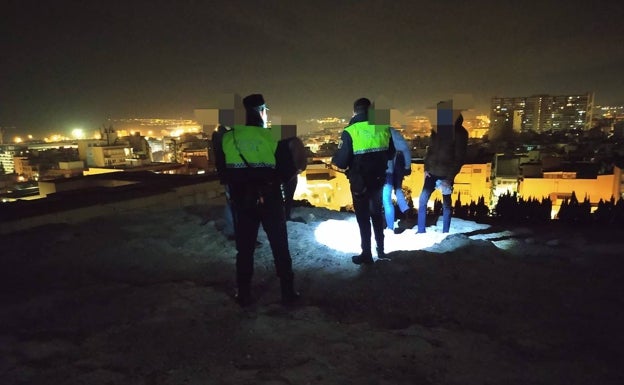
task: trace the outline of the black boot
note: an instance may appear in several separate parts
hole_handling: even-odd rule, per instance
[[[243,307],[251,305],[253,303],[253,299],[251,295],[251,288],[249,283],[238,283],[238,290],[235,296],[235,299],[238,304]]]
[[[374,261],[370,252],[367,253],[363,252],[362,254],[355,256],[352,257],[352,261],[353,263],[358,265],[363,264],[370,265],[374,263]]]
[[[293,304],[295,302],[300,298],[300,293],[296,291],[295,292],[293,278],[290,277],[286,278],[280,278],[281,290],[282,304],[287,305]]]

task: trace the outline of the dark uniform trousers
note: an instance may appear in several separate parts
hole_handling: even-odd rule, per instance
[[[371,223],[377,245],[378,252],[384,250],[384,235],[383,233],[384,223],[382,199],[383,181],[368,186],[364,192],[359,194],[352,192],[352,196],[355,214],[360,232],[361,240],[361,246],[363,253],[371,254]]]
[[[230,195],[232,204],[235,230],[237,254],[236,258],[237,282],[239,288],[249,287],[254,271],[254,253],[260,223],[267,235],[274,258],[274,263],[278,277],[284,282],[293,281],[292,261],[288,245],[286,221],[284,215],[284,206],[280,183],[257,186],[246,184],[230,184]]]

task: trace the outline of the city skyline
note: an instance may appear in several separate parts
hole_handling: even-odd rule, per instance
[[[286,123],[321,116],[348,116],[354,99],[361,96],[385,100],[388,106],[409,114],[420,115],[437,102],[457,94],[473,94],[476,110],[486,112],[492,97],[594,93],[596,105],[624,105],[623,66],[624,7],[617,1],[606,1],[591,9],[579,1],[542,1],[533,3],[507,4],[483,0],[468,4],[451,2],[361,2],[343,5],[325,1],[284,5],[280,2],[221,2],[206,4],[190,1],[172,3],[139,1],[113,4],[89,1],[81,3],[59,1],[51,3],[15,2],[6,6],[0,29],[6,38],[0,45],[6,54],[0,65],[4,78],[0,86],[0,126],[8,129],[7,136],[31,130],[34,134],[77,127],[99,128],[110,118],[148,117],[193,118],[193,109],[214,107],[217,96],[227,93],[263,92],[273,115]]]

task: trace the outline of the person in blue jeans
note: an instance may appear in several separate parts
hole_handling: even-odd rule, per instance
[[[443,138],[438,131],[432,131],[430,142],[424,161],[425,176],[423,188],[419,198],[417,233],[426,233],[426,222],[427,204],[431,195],[436,188],[440,189],[443,199],[443,233],[449,233],[452,211],[452,195],[454,179],[464,163],[467,149],[468,134],[463,125],[463,117],[458,109],[453,111],[454,124],[452,128],[450,137]]]
[[[402,187],[403,177],[411,174],[411,153],[409,145],[400,132],[390,126],[392,138],[396,151],[395,156],[387,162],[386,177],[382,193],[382,197],[386,224],[387,229],[392,230],[396,233],[400,233],[402,229],[394,227],[395,219],[395,206],[391,196],[394,191],[399,210],[403,213],[409,209]]]

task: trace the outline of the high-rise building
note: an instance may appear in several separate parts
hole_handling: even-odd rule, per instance
[[[522,121],[520,112],[524,112],[526,105],[526,98],[522,97],[493,97],[491,100],[489,137],[493,140],[505,138],[514,132],[520,132],[522,128]]]
[[[493,136],[500,136],[510,132],[533,131],[538,132],[555,131],[571,129],[590,129],[594,99],[593,92],[579,95],[560,95],[556,96],[546,95],[535,95],[528,97],[495,97],[491,99],[490,117],[491,121],[491,132]]]
[[[9,174],[14,173],[15,169],[14,157],[19,155],[20,152],[26,150],[28,147],[21,145],[5,144],[7,145],[0,145],[0,163],[5,174]]]

